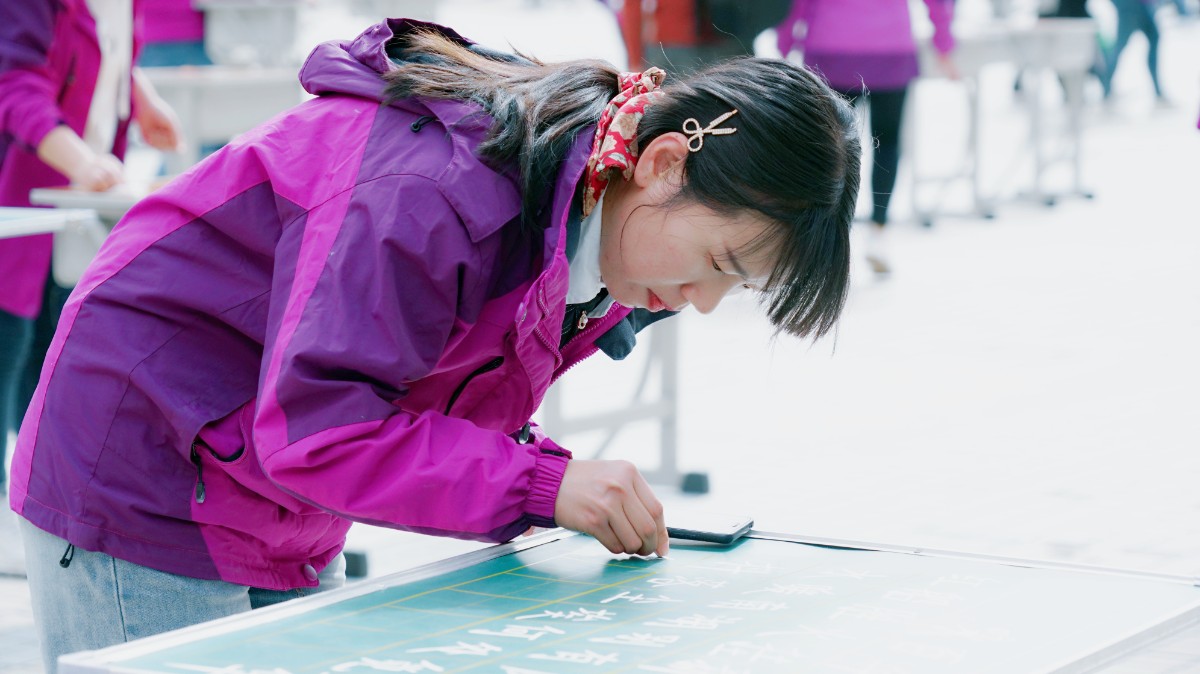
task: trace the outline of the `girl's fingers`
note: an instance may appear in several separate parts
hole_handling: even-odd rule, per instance
[[[610,522],[613,530],[617,535],[621,543],[621,552],[637,555],[644,544],[635,525],[627,513],[634,509],[631,504],[622,504],[622,509],[612,514]]]
[[[651,515],[642,502],[638,501],[633,501],[625,505],[625,515],[629,524],[633,528],[637,543],[636,547],[626,550],[632,554],[648,555],[656,551],[658,544],[658,528]]]
[[[648,483],[639,474],[639,479],[634,482],[635,492],[651,521],[656,533],[654,539],[652,547],[641,554],[655,553],[664,558],[669,552],[669,538],[666,526],[663,506],[654,494]]]
[[[624,552],[624,547],[619,537],[609,524],[605,523],[598,527],[596,531],[588,532],[607,549],[614,554],[618,554]]]

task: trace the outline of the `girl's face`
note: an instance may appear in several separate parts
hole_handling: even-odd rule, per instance
[[[761,289],[771,265],[765,255],[748,256],[737,253],[771,226],[754,212],[729,218],[698,204],[662,207],[678,189],[682,159],[687,155],[686,138],[681,134],[664,134],[651,143],[642,154],[631,180],[614,179],[607,189],[603,205],[600,257],[600,269],[605,286],[618,304],[658,311],[665,309],[679,310],[691,304],[702,313],[711,313],[725,296],[745,288]]]

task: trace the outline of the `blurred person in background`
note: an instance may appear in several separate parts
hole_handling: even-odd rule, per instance
[[[1038,19],[1081,19],[1094,20],[1087,6],[1088,0],[1044,0],[1039,4]],[[1104,35],[1097,26],[1096,33],[1096,48],[1093,63],[1088,72],[1095,77],[1104,86],[1108,68],[1106,61],[1109,49],[1105,41]],[[1013,82],[1013,89],[1015,93],[1023,93],[1024,89],[1025,72],[1024,68],[1017,68]],[[1065,93],[1068,87],[1061,74],[1056,78]]]
[[[1111,99],[1113,79],[1118,68],[1121,56],[1129,40],[1135,32],[1141,32],[1148,41],[1147,67],[1151,78],[1157,104],[1162,107],[1169,107],[1169,102],[1162,89],[1159,78],[1158,61],[1160,34],[1155,15],[1159,0],[1111,0],[1117,12],[1117,31],[1111,50],[1106,56],[1107,68],[1102,81],[1105,100]]]
[[[576,459],[529,421],[552,381],[596,352],[624,359],[641,327],[690,306],[709,314],[733,291],[755,291],[777,331],[816,338],[834,328],[849,286],[849,231],[858,194],[861,137],[852,107],[806,68],[777,59],[736,58],[672,83],[659,68],[624,74],[599,59],[546,64],[474,45],[446,27],[392,18],[351,39],[320,44],[306,61],[299,78],[315,97],[236,139],[134,206],[117,226],[69,300],[17,445],[9,499],[22,524],[34,616],[49,673],[60,653],[94,649],[336,587],[344,580],[342,549],[351,522],[474,540],[507,541],[534,526],[559,526],[588,533],[613,553],[667,554],[663,508],[633,463]]]
[[[187,65],[203,66],[212,65],[211,59],[207,56],[204,46],[204,14],[193,8],[192,0],[142,0],[141,10],[141,31],[142,45],[137,65],[144,67],[182,66]]]
[[[1054,19],[1061,18],[1094,20],[1087,6],[1089,0],[1060,0],[1043,5],[1043,9],[1039,14],[1039,18],[1049,18]],[[1097,50],[1096,50],[1095,61],[1089,72],[1103,84],[1105,80],[1107,68],[1107,54],[1108,48],[1100,31],[1097,28],[1096,37]]]
[[[1182,19],[1188,19],[1194,16],[1188,4],[1189,0],[1171,0],[1179,18]]]
[[[137,5],[129,0],[6,0],[0,3],[0,206],[29,207],[31,189],[71,185],[82,190],[104,191],[120,183],[129,122],[135,119],[148,143],[159,149],[175,149],[181,135],[176,117],[133,66],[139,47]],[[0,489],[7,488],[7,473],[3,470],[9,429],[15,429],[27,407],[62,306],[70,289],[57,285],[51,272],[53,234],[0,239]]]
[[[753,55],[755,37],[784,19],[789,12],[792,0],[672,0],[643,7],[631,1],[612,0],[606,4],[616,12],[621,24],[627,28],[636,24],[635,36],[627,30],[625,37],[631,60],[644,60],[647,64],[671,69],[672,73],[683,74],[731,57]],[[636,44],[631,41],[635,38],[641,41]]]
[[[901,151],[900,139],[904,108],[910,82],[918,76],[917,47],[913,36],[907,0],[794,0],[790,14],[777,28],[778,49],[785,58],[798,51],[804,63],[825,78],[833,88],[854,103],[860,102],[869,110],[870,132],[875,144],[871,177],[872,210],[866,244],[866,259],[875,274],[888,274],[891,270],[885,236],[890,200],[894,189]],[[951,57],[954,45],[951,29],[954,0],[924,0],[934,27],[933,43],[945,75],[956,79],[959,75]]]

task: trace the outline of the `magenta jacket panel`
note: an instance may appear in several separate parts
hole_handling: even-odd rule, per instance
[[[907,0],[794,0],[791,12],[786,20],[777,27],[779,49],[785,56],[794,49],[803,50],[805,64],[820,72],[834,88],[850,91],[861,89],[893,90],[902,88],[918,75],[918,65]],[[954,43],[950,28],[953,15],[953,0],[924,0],[934,27],[933,45],[943,54],[953,51]]]
[[[170,572],[267,588],[314,586],[318,572],[340,551],[351,521],[498,543],[534,525],[552,526],[558,488],[570,454],[527,424],[552,380],[568,366],[595,351],[593,340],[629,313],[618,306],[559,351],[567,285],[565,224],[594,130],[581,132],[559,175],[546,229],[533,237],[517,224],[521,200],[511,167],[489,167],[474,155],[492,120],[475,106],[457,102],[406,100],[381,105],[387,40],[422,23],[392,19],[348,42],[319,45],[302,68],[301,81],[316,97],[246,133],[134,207],[116,227],[68,303],[16,447],[10,501],[22,516],[79,546]]]
[[[94,22],[84,0],[20,0],[0,3],[0,205],[28,207],[30,189],[67,185],[67,178],[36,158],[36,149],[46,134],[58,124],[66,124],[82,136],[91,104],[100,61],[100,51]],[[43,288],[49,270],[52,247],[52,234],[0,239],[0,310],[32,319],[39,312]],[[127,120],[118,130],[113,153],[119,157],[124,155]],[[135,2],[135,16],[142,3]]]

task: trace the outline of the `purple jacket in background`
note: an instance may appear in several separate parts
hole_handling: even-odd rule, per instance
[[[474,153],[492,121],[474,105],[448,101],[405,100],[381,105],[388,39],[425,24],[392,18],[348,42],[317,46],[300,73],[305,88],[317,96],[243,135],[134,207],[114,230],[66,306],[14,456],[11,501],[15,512],[78,546],[170,572],[266,588],[314,586],[319,572],[341,549],[351,521],[478,540],[505,541],[532,525],[553,526],[555,499],[570,455],[535,429],[526,442],[517,441],[554,377],[596,350],[592,341],[630,313],[617,306],[559,351],[568,275],[564,247],[569,206],[590,149],[592,128],[580,133],[557,179],[548,228],[534,240],[517,225],[521,199],[511,168],[484,165]]]
[[[833,87],[840,90],[857,90],[864,86],[872,90],[893,90],[902,88],[918,75],[918,62],[907,0],[794,0],[791,13],[777,28],[779,50],[785,56],[795,48],[803,51],[805,64],[820,72]],[[953,15],[953,0],[924,0],[934,27],[933,45],[941,54],[953,51],[954,43],[950,28]],[[796,36],[798,23],[807,28],[798,45]]]
[[[29,192],[35,188],[67,185],[69,180],[37,158],[36,148],[54,127],[64,123],[83,137],[99,68],[100,52],[95,23],[84,0],[6,0],[0,3],[0,206],[30,207]],[[50,268],[53,235],[47,234],[0,240],[0,310],[31,319],[39,313],[44,285]],[[128,120],[120,122],[112,153],[121,158],[125,151]],[[141,9],[141,0],[134,3],[135,18]],[[135,32],[135,55],[138,50]]]

